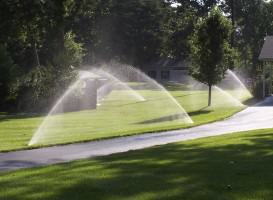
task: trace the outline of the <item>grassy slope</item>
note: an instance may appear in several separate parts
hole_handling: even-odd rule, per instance
[[[64,164],[34,169],[23,170],[0,174],[0,200],[36,200],[40,199],[47,200],[72,200],[83,199],[106,200],[159,200],[163,199],[212,200],[269,200],[273,199],[273,175],[272,171],[273,161],[273,130],[259,130],[261,131],[248,132],[196,140],[162,146],[89,160],[85,160]]]
[[[75,113],[70,113],[52,118],[53,123],[45,130],[47,132],[43,141],[43,145],[47,145],[59,143],[65,143],[103,138],[118,136],[135,134],[154,131],[188,127],[206,123],[225,118],[244,108],[235,106],[218,92],[213,93],[214,108],[206,108],[207,102],[207,91],[193,91],[195,92],[175,90],[171,92],[181,105],[182,105],[192,118],[194,122],[192,125],[186,124],[180,119],[173,120],[175,117],[176,107],[171,107],[170,103],[167,99],[161,98],[157,91],[145,91],[141,91],[143,95],[149,99],[149,101],[137,103],[131,100],[118,101],[114,98],[120,98],[121,93],[116,92],[96,110],[79,112]],[[31,117],[20,115],[11,116],[2,114],[0,117],[0,134],[1,140],[0,147],[0,151],[5,151],[26,148],[28,143],[36,129],[42,121],[44,117]]]

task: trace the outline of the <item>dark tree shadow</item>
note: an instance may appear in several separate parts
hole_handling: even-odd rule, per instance
[[[0,113],[0,122],[3,121],[7,121],[17,119],[21,119],[32,118],[43,117],[47,115],[44,113]]]
[[[184,119],[186,116],[186,114],[173,114],[175,115],[171,115],[158,118],[149,120],[146,120],[135,124],[146,124],[159,123],[163,122],[172,121],[180,119]]]
[[[189,116],[194,116],[198,115],[207,114],[213,111],[211,110],[205,110],[210,107],[206,106],[200,109],[201,110],[193,111],[188,113]]]
[[[255,98],[251,98],[249,99],[242,102],[242,103],[247,106],[255,106],[255,103],[256,105],[259,101],[259,100]]]
[[[169,100],[168,97],[163,97],[165,98],[157,98],[147,99],[143,101],[140,101],[129,103],[124,104],[124,103],[119,104],[119,106],[126,106],[130,105],[139,104],[147,102],[154,102],[164,100]],[[191,93],[189,94],[182,95],[176,96],[172,96],[175,98],[181,98],[189,96],[197,95],[198,94],[203,94],[201,93]],[[118,101],[117,99],[116,101]]]
[[[187,115],[182,113],[180,114],[178,114],[170,115],[162,117],[149,120],[146,120],[141,122],[135,123],[138,124],[146,124],[159,123],[164,122],[173,121],[181,119],[186,119],[184,118],[188,116]],[[207,106],[205,107],[204,107],[197,111],[193,111],[188,113],[187,114],[192,117],[193,116],[207,114],[211,112],[211,110],[206,110]]]

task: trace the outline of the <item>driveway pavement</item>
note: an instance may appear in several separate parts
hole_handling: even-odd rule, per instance
[[[182,141],[190,140],[207,137],[228,134],[236,132],[260,129],[273,128],[273,97],[268,97],[263,101],[252,107],[246,109],[225,120],[213,123],[186,129],[139,135],[133,136],[123,137],[112,139],[83,143],[58,146],[29,150],[18,151],[5,153],[0,153],[0,171],[8,171],[23,168],[27,168],[53,164],[67,162],[80,159],[96,157],[97,156],[103,156],[133,150],[141,149],[149,147]]]

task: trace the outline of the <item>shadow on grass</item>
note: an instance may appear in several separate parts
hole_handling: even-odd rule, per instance
[[[17,169],[19,167],[23,168],[26,167],[30,166],[32,167],[39,166],[40,163],[39,162],[23,161],[14,160],[10,161],[4,161],[6,162],[1,161],[0,166],[0,170],[7,171],[5,170]]]
[[[171,199],[175,200],[180,199],[195,200],[206,199],[211,200],[217,199],[226,200],[249,199],[272,199],[273,193],[273,176],[272,172],[273,160],[272,145],[273,147],[273,134],[269,132],[268,133],[249,136],[248,134],[244,134],[239,137],[235,135],[222,138],[208,139],[199,140],[199,141],[181,144],[173,144],[151,148],[144,150],[131,152],[105,157],[49,167],[9,173],[1,175],[0,184],[0,200],[43,199],[67,200],[84,199],[93,199],[97,200],[114,199],[125,200],[129,199],[156,200]]]
[[[213,111],[211,110],[206,110],[210,107],[206,106],[200,109],[200,110],[189,112],[188,115],[192,117],[193,116],[205,114],[207,114]]]
[[[146,120],[135,124],[147,124],[158,123],[172,121],[176,120],[183,119],[188,116],[185,115],[187,114],[173,114],[175,115],[171,115],[158,118],[149,120]]]
[[[2,113],[4,112],[0,113],[0,122],[3,121],[13,120],[16,119],[21,119],[32,118],[43,117],[47,115],[44,113]]]
[[[158,83],[160,87],[161,86],[170,91],[187,90],[188,90],[188,88],[186,84],[177,83],[169,82],[155,82]],[[130,85],[131,88],[135,90],[150,90],[154,91],[161,90],[161,88],[157,86],[153,83],[141,82],[141,83],[134,85]]]
[[[153,102],[171,100],[167,95],[166,97],[147,99],[143,101],[132,102],[132,103],[121,104],[117,105],[120,107],[121,106],[126,106],[130,105],[139,104],[147,102]],[[171,96],[177,100],[179,100],[175,98],[181,98],[191,96],[204,94],[201,92],[194,92],[196,93],[191,93],[183,95],[177,95]]]
[[[188,116],[187,115],[182,113],[183,114],[178,114],[170,115],[162,117],[149,120],[146,120],[135,124],[146,124],[159,123],[164,122],[173,121],[181,119],[181,120],[186,119],[184,118]],[[205,109],[209,107],[205,107],[197,111],[193,111],[188,113],[187,114],[191,117],[198,115],[208,114],[208,113],[212,112],[211,110],[207,110]]]
[[[255,98],[252,98],[248,99],[242,102],[244,105],[249,106],[253,106],[260,101],[261,100],[259,100]]]
[[[159,85],[160,86],[164,87],[167,91],[189,91],[200,90],[200,88],[195,89],[191,87],[190,86],[190,85],[184,83],[174,82],[157,82]],[[131,88],[135,90],[149,90],[156,91],[161,90],[161,88],[156,86],[157,85],[149,83],[143,82],[136,85],[130,85]],[[205,91],[207,91],[207,89],[202,89]]]

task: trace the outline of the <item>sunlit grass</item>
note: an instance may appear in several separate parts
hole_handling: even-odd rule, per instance
[[[183,88],[175,87],[177,88],[169,88],[171,93],[179,103],[189,114],[194,122],[193,124],[188,124],[180,117],[176,116],[177,112],[181,112],[173,104],[170,100],[160,94],[160,91],[152,90],[144,90],[138,91],[148,100],[143,102],[139,102],[134,99],[126,98],[121,98],[125,91],[115,91],[101,103],[97,110],[93,110],[69,113],[53,116],[49,124],[44,130],[43,137],[38,145],[46,145],[67,143],[83,141],[142,133],[190,127],[226,118],[243,109],[243,107],[234,105],[232,101],[216,91],[213,92],[213,106],[208,108],[207,105],[207,91],[194,91],[182,90]],[[0,120],[0,134],[1,140],[0,147],[0,151],[4,151],[17,149],[28,148],[28,143],[44,117],[33,117],[17,115],[11,116],[2,114]]]

